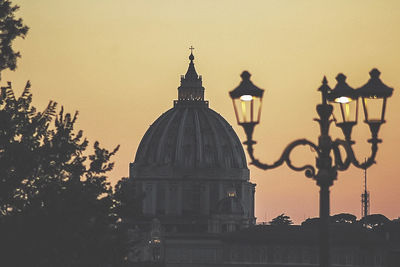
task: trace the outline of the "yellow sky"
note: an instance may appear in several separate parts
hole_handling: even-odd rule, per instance
[[[177,96],[180,75],[186,72],[190,45],[194,45],[195,65],[198,73],[202,75],[210,107],[220,113],[233,125],[242,140],[244,132],[236,125],[228,91],[237,86],[240,80],[239,74],[245,69],[251,72],[254,83],[266,91],[261,124],[255,130],[256,156],[267,162],[275,161],[287,144],[294,139],[306,137],[317,142],[318,126],[312,119],[316,117],[315,106],[321,97],[316,90],[325,74],[332,88],[336,83],[334,79],[339,72],[346,74],[350,85],[357,88],[369,79],[368,72],[375,66],[382,72],[381,77],[386,84],[397,89],[388,104],[387,123],[382,128],[380,134],[384,141],[379,148],[377,163],[368,171],[372,213],[382,213],[391,218],[400,217],[400,140],[400,97],[398,91],[400,87],[400,1],[361,1],[281,0],[272,1],[184,0],[167,1],[159,0],[73,0],[65,1],[43,0],[14,0],[21,8],[18,14],[31,29],[26,39],[17,41],[15,46],[22,53],[17,72],[3,72],[3,81],[11,80],[16,87],[22,88],[27,79],[31,80],[34,90],[34,104],[43,109],[50,99],[62,103],[69,112],[80,111],[79,126],[90,140],[98,140],[109,149],[120,143],[121,149],[115,158],[116,166],[111,175],[114,182],[128,174],[128,164],[133,161],[139,141],[151,123],[160,115],[172,106],[172,102]],[[301,173],[294,172],[285,167],[265,172],[250,166],[252,181],[257,183],[256,200],[256,214],[259,221],[268,220],[284,212],[298,222],[318,215],[318,187]],[[360,216],[363,171],[351,168],[340,174],[332,189],[331,199],[332,213],[347,212]],[[353,129],[357,156],[362,159],[368,155],[369,130],[363,122]],[[314,162],[314,155],[307,148],[293,154],[293,162]],[[334,138],[343,136],[333,125],[331,133]]]

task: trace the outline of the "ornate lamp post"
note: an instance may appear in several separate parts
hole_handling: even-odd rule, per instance
[[[248,154],[251,160],[250,164],[264,170],[275,168],[285,163],[290,168],[296,171],[305,171],[306,177],[314,179],[320,188],[320,240],[319,259],[321,267],[330,267],[329,219],[330,213],[330,189],[337,177],[337,172],[346,170],[352,163],[356,168],[366,169],[374,164],[378,145],[382,140],[378,138],[379,127],[385,122],[384,118],[387,98],[392,95],[393,89],[383,84],[379,77],[380,73],[377,69],[373,69],[370,73],[371,78],[365,85],[356,90],[350,87],[346,82],[346,76],[342,74],[337,75],[337,85],[331,90],[325,76],[319,89],[322,95],[322,103],[316,106],[319,118],[315,119],[320,124],[320,134],[317,145],[306,139],[299,139],[292,142],[287,146],[278,160],[272,164],[263,163],[255,158],[253,145],[256,143],[252,138],[254,127],[260,122],[261,104],[264,90],[257,87],[250,80],[250,73],[244,71],[241,76],[242,80],[239,86],[230,92],[233,103],[238,124],[244,128],[247,139],[244,143],[247,147]],[[357,124],[358,110],[358,100],[361,96],[364,110],[365,121],[369,126],[372,138],[367,141],[371,144],[371,155],[364,163],[360,163],[355,156],[352,146],[355,142],[351,138],[352,127]],[[290,159],[290,152],[299,145],[309,145],[317,154],[315,165],[309,164],[302,166],[295,166]],[[337,139],[333,141],[329,134],[329,128],[333,120],[337,126],[342,129],[345,139]],[[344,159],[340,151],[340,147],[344,148],[345,154]],[[377,103],[377,107],[372,106]],[[337,106],[334,110],[333,105]]]

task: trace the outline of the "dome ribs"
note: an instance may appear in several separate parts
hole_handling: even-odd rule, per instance
[[[196,165],[196,134],[194,113],[194,109],[192,108],[188,108],[188,114],[186,119],[183,138],[182,142],[183,157],[181,157],[182,161],[180,161],[180,164],[186,168],[194,168]]]
[[[201,164],[201,168],[208,167],[215,167],[216,158],[217,156],[214,152],[215,143],[214,145],[213,140],[210,136],[212,135],[212,131],[210,127],[206,127],[208,126],[206,116],[204,112],[198,111],[199,123],[200,128],[201,130],[201,134],[200,138],[202,143],[202,151]]]
[[[238,138],[235,140],[234,136],[236,135],[233,130],[231,125],[219,114],[213,110],[210,111],[214,114],[216,119],[220,122],[219,124],[223,129],[230,143],[231,152],[231,156],[234,161],[232,165],[233,166],[228,166],[226,167],[237,168],[245,168],[248,164],[242,160],[245,158],[240,157],[241,154],[244,153],[242,145],[241,146],[240,141],[238,145]],[[240,147],[238,152],[238,146]]]
[[[174,165],[177,166],[179,166],[181,161],[182,153],[182,144],[185,127],[185,123],[188,111],[188,108],[184,108],[183,114],[182,118],[180,122],[177,134],[176,150],[175,155]],[[178,112],[178,110],[182,110],[183,108],[176,108]]]
[[[153,138],[152,138],[159,125],[167,118],[169,113],[173,112],[173,108],[171,108],[171,109],[161,115],[154,123],[150,125],[150,127],[146,132],[139,145],[138,148],[135,159],[134,163],[142,163],[149,162],[146,159],[148,155],[149,146],[150,140],[151,142]]]
[[[155,162],[158,163],[164,162],[164,159],[161,159],[161,156],[165,154],[161,153],[163,152],[163,145],[167,142],[165,141],[168,130],[170,130],[170,126],[173,121],[178,113],[176,110],[175,112],[173,112],[166,124],[164,128],[162,130],[161,128],[162,132],[160,139],[158,141],[157,151],[155,155]]]
[[[203,164],[203,144],[201,136],[202,136],[202,133],[200,125],[199,115],[197,109],[194,109],[194,117],[195,127],[196,145],[196,149],[195,153],[196,153],[195,163],[195,167],[201,167]]]
[[[216,154],[217,164],[215,164],[219,167],[223,167],[223,161],[221,147],[218,133],[217,132],[215,126],[210,120],[209,112],[207,112],[206,114],[205,109],[201,110],[201,111],[205,116],[207,122],[213,134],[214,148],[215,150],[216,148]],[[210,110],[212,109],[208,109],[206,110]]]
[[[159,124],[155,128],[153,135],[150,142],[149,141],[147,156],[147,160],[146,162],[152,165],[160,165],[160,161],[157,161],[158,156],[157,153],[159,149],[159,147],[163,145],[163,143],[161,139],[164,132],[169,127],[166,127],[174,118],[177,114],[177,113],[172,111],[169,116],[168,116]]]

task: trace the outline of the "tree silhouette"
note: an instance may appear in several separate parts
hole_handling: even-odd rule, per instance
[[[320,218],[319,217],[316,217],[312,218],[308,218],[300,224],[303,226],[315,226],[319,225]]]
[[[293,224],[293,223],[289,216],[288,216],[283,213],[283,214],[280,215],[273,219],[268,223],[271,225],[289,225]]]
[[[142,234],[142,229],[137,225],[139,219],[143,216],[141,206],[144,195],[143,192],[138,191],[131,178],[123,178],[115,185],[114,194],[115,205],[113,210],[118,217],[118,225],[121,238],[120,237],[120,242],[122,245],[121,251],[123,255],[128,256],[124,258],[129,262],[128,266],[137,260],[137,258],[140,254],[144,237]]]
[[[360,222],[363,225],[367,228],[372,229],[376,229],[387,224],[390,224],[391,222],[387,217],[381,214],[371,214],[361,219]]]
[[[341,213],[339,214],[338,214],[331,216],[330,220],[334,223],[349,224],[353,224],[357,222],[357,218],[355,215],[347,213]]]
[[[122,178],[115,186],[114,198],[116,203],[114,210],[121,220],[128,221],[132,221],[138,218],[137,217],[142,215],[141,207],[141,203],[144,196],[143,193],[138,194],[134,184],[132,180],[128,178]]]
[[[89,142],[83,137],[82,131],[75,131],[77,114],[64,113],[63,107],[56,116],[56,103],[51,102],[43,112],[38,112],[31,104],[32,98],[29,81],[21,97],[16,98],[10,84],[2,89],[2,96],[0,102],[0,249],[2,256],[1,262],[7,266],[119,266],[123,256],[123,239],[118,227],[117,217],[113,209],[116,203],[113,198],[111,185],[107,182],[106,174],[113,168],[110,158],[117,152],[118,147],[111,151],[101,148],[98,142],[94,143],[91,155],[87,150]]]
[[[15,13],[20,7],[16,5],[12,6],[11,1],[5,0],[0,0],[0,79],[1,77],[1,71],[5,69],[15,70],[16,66],[17,58],[19,58],[21,54],[17,51],[13,51],[12,44],[15,38],[20,37],[25,38],[29,28],[25,25],[23,23],[21,18],[17,19],[15,17]]]

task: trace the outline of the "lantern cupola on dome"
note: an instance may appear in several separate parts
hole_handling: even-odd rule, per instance
[[[189,101],[191,102],[189,103],[198,102],[204,103],[204,88],[202,85],[202,76],[197,74],[194,65],[194,56],[192,51],[189,57],[190,63],[186,74],[181,76],[181,84],[178,90],[178,101],[175,103],[186,103]],[[193,50],[195,48],[191,47],[190,49]]]

